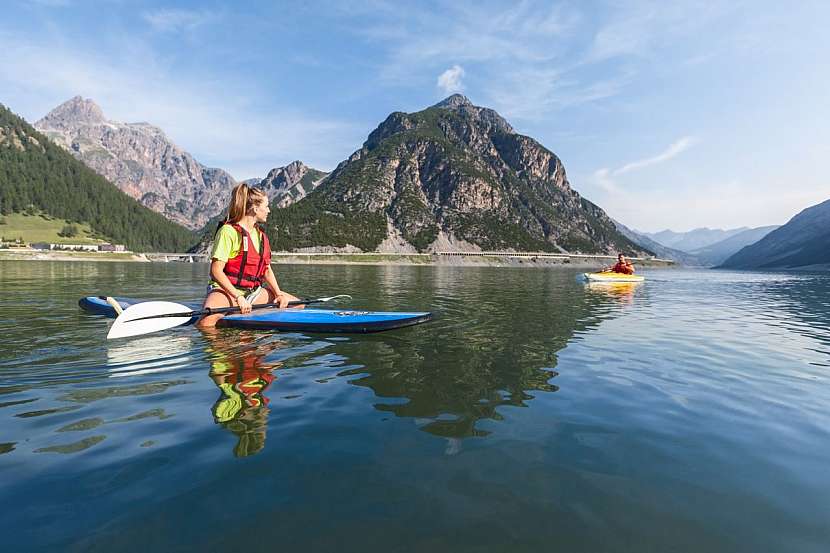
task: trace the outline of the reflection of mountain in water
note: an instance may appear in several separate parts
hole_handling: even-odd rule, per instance
[[[421,282],[423,295],[433,298],[438,317],[435,322],[411,332],[372,337],[353,344],[357,351],[349,360],[364,366],[347,374],[362,375],[351,383],[371,388],[380,398],[396,398],[376,404],[376,408],[403,417],[429,419],[422,429],[439,436],[458,437],[487,435],[487,431],[475,428],[480,419],[500,419],[498,408],[503,405],[525,407],[537,392],[553,392],[559,388],[549,381],[556,376],[557,352],[562,349],[579,333],[587,331],[619,310],[619,306],[633,300],[635,289],[628,287],[621,296],[619,290],[588,290],[567,272],[538,271],[529,278],[527,272],[496,270],[471,271],[467,269],[444,279],[437,270],[433,282]]]

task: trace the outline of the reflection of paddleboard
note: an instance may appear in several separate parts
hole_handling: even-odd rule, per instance
[[[606,271],[607,272],[591,273],[584,273],[583,275],[586,280],[590,282],[620,282],[624,283],[635,282],[640,282],[644,281],[644,277],[640,275],[630,275]]]
[[[261,309],[245,315],[240,314],[228,315],[222,318],[216,325],[223,327],[268,329],[286,331],[363,333],[387,330],[414,325],[431,320],[432,314],[428,312],[381,312],[346,310],[300,309]],[[116,317],[115,309],[102,298],[95,296],[89,296],[79,300],[79,305],[83,310],[113,318]],[[138,301],[121,298],[115,298],[123,309]],[[193,309],[200,309],[200,305],[194,304]]]
[[[179,333],[174,335],[169,334],[137,337],[130,341],[108,342],[107,351],[107,368],[110,377],[131,377],[136,375],[157,373],[183,369],[189,366],[193,361],[191,354],[196,337],[191,333]]]

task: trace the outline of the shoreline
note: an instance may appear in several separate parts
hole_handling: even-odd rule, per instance
[[[108,252],[44,250],[24,249],[4,249],[0,251],[0,261],[8,260],[21,261],[92,261],[115,262],[151,262],[142,254],[138,254],[131,252]]]
[[[272,263],[290,265],[369,265],[392,266],[458,266],[509,267],[594,268],[606,266],[614,256],[598,256],[546,257],[539,255],[518,253],[486,254],[466,253],[455,255],[372,253],[328,253],[310,254],[276,253],[272,254]],[[97,262],[188,263],[178,259],[171,260],[162,254],[149,254],[126,252],[79,252],[14,249],[16,250],[0,250],[0,260],[27,261],[88,261]],[[675,267],[678,265],[670,260],[650,259],[633,259],[636,265],[643,267]],[[206,263],[199,256],[184,254],[168,254],[183,259],[192,259],[194,263]],[[151,259],[158,255],[162,255],[163,259]]]

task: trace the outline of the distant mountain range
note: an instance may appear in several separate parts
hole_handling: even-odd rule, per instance
[[[617,221],[613,221],[619,231],[633,242],[654,253],[658,258],[665,259],[669,259],[686,266],[702,266],[704,265],[698,257],[687,252],[671,248],[659,243],[645,235],[629,228]]]
[[[767,226],[747,229],[718,242],[696,249],[691,252],[703,265],[710,266],[715,266],[719,265],[731,256],[747,246],[757,242],[776,229],[780,227],[779,225],[771,225]]]
[[[685,232],[676,232],[667,229],[656,233],[651,233],[635,231],[663,245],[671,248],[689,253],[724,240],[749,229],[746,227],[737,228],[726,230],[702,227]]]
[[[649,255],[648,251],[623,236],[602,209],[588,201],[570,187],[560,158],[531,138],[519,134],[495,111],[473,105],[466,97],[455,94],[436,105],[416,113],[394,112],[370,134],[363,146],[342,163],[305,198],[285,208],[272,211],[268,226],[275,249],[294,250],[305,248],[374,251],[432,251],[437,249],[555,251]]]
[[[804,268],[811,267],[826,269],[830,268],[830,199],[817,205],[807,208],[795,216],[786,224],[774,230],[755,243],[745,247],[724,261],[721,266],[725,268],[756,269]]]
[[[718,265],[742,248],[759,240],[779,226],[769,226],[754,228],[743,227],[728,230],[701,228],[686,232],[677,232],[666,230],[656,233],[645,233],[629,229],[620,223],[617,223],[618,228],[632,240],[640,245],[653,251],[660,257],[673,260],[684,265],[709,267]]]
[[[265,190],[273,205],[268,228],[275,248],[289,250],[361,251],[512,250],[655,255],[693,266],[727,265],[739,250],[762,240],[778,227],[719,229],[700,228],[684,233],[667,230],[656,233],[638,232],[610,219],[601,208],[588,201],[571,188],[560,158],[531,138],[518,134],[496,111],[474,105],[462,95],[454,95],[436,105],[416,113],[394,112],[370,134],[363,146],[329,174],[307,166],[298,160],[270,171],[266,177],[244,181]],[[98,105],[78,95],[50,112],[35,124],[42,132],[92,169],[147,206],[190,229],[205,229],[223,215],[234,179],[223,170],[204,166],[169,140],[160,129],[147,123],[120,123],[106,119]],[[810,249],[789,253],[797,257]]]

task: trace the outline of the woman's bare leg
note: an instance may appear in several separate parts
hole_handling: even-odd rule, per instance
[[[207,296],[204,303],[203,308],[231,307],[233,304],[228,294],[221,290],[212,290]],[[217,321],[223,317],[222,313],[214,315],[207,315],[198,320],[196,324],[197,328],[212,328],[216,326]]]

